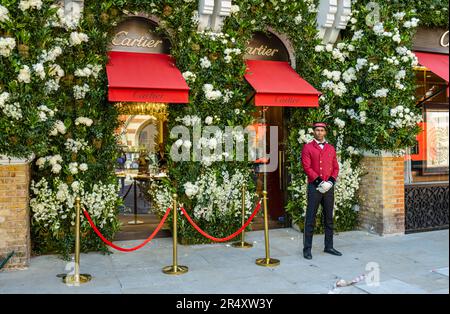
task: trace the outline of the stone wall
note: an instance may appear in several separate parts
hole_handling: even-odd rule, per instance
[[[404,234],[405,230],[405,211],[404,168],[404,157],[397,157],[387,154],[382,154],[381,156],[367,155],[363,158],[362,165],[365,174],[361,182],[359,193],[361,201],[359,220],[359,224],[362,229],[381,235]]]
[[[30,233],[29,196],[30,167],[28,162],[11,162],[0,157],[0,257],[6,257],[11,251],[15,251],[13,258],[6,264],[5,269],[18,268],[24,268],[29,265],[31,248]]]

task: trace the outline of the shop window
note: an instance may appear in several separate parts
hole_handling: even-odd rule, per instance
[[[423,121],[419,124],[422,130],[417,137],[417,144],[409,150],[409,152],[405,158],[405,183],[414,183],[437,182],[448,181],[449,165],[449,114],[448,83],[424,67],[416,68],[417,87],[416,91],[417,105],[422,108],[423,117]]]

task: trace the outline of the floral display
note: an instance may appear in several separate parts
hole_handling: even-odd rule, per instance
[[[107,51],[113,29],[120,21],[138,11],[158,18],[157,32],[169,38],[172,45],[170,53],[190,88],[188,106],[169,106],[169,129],[180,124],[190,127],[201,124],[234,127],[251,125],[257,108],[247,101],[253,91],[244,78],[246,67],[242,54],[254,32],[271,30],[286,37],[292,45],[298,74],[323,93],[319,108],[286,108],[289,136],[287,156],[291,180],[287,211],[299,224],[305,208],[303,193],[305,178],[299,158],[303,144],[311,140],[310,123],[321,119],[331,125],[327,140],[336,146],[340,154],[342,176],[337,183],[337,230],[349,230],[356,225],[356,192],[360,173],[358,166],[362,151],[398,150],[412,145],[418,132],[419,109],[415,107],[413,66],[418,62],[411,50],[413,36],[418,25],[448,26],[448,0],[394,1],[378,1],[380,8],[379,20],[372,23],[366,22],[372,13],[367,0],[352,1],[352,16],[338,43],[324,45],[317,36],[316,24],[318,0],[233,0],[230,16],[226,18],[220,31],[198,31],[198,2],[189,0],[110,0],[100,1],[86,0],[81,13],[64,14],[63,1],[43,0],[7,0],[0,3],[0,154],[32,159],[32,177],[34,182],[31,191],[32,227],[34,250],[41,252],[59,252],[66,255],[73,250],[72,232],[73,202],[75,195],[81,195],[83,204],[107,237],[112,237],[119,227],[115,211],[119,205],[114,168],[118,152],[115,131],[119,125],[117,108],[107,101],[108,82],[106,76]],[[225,236],[236,230],[240,223],[238,200],[243,182],[247,183],[247,211],[255,191],[249,162],[226,162],[224,156],[213,155],[197,162],[181,162],[168,160],[169,178],[154,188],[154,201],[160,211],[171,202],[171,194],[177,193],[180,201],[199,221],[200,226],[216,237]],[[83,220],[82,233],[86,235],[82,250],[106,249]],[[192,228],[180,219],[180,237],[194,243],[204,241]],[[169,138],[166,144],[166,153],[174,143],[177,147],[189,149],[195,144],[192,140]],[[220,144],[220,134],[200,140],[201,146],[213,149]],[[237,130],[232,136],[239,142],[245,141],[243,133]]]

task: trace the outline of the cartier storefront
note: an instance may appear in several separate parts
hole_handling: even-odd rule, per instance
[[[146,236],[147,230],[159,221],[155,214],[150,210],[152,205],[147,195],[148,185],[155,180],[161,180],[167,176],[167,157],[165,153],[165,146],[168,133],[167,127],[168,117],[168,105],[180,106],[189,102],[189,88],[180,71],[175,65],[175,60],[170,56],[171,44],[168,38],[156,31],[157,23],[145,16],[130,16],[116,26],[108,50],[108,63],[106,67],[108,80],[108,99],[111,105],[118,107],[120,124],[116,132],[120,149],[120,156],[117,161],[116,174],[121,183],[120,195],[124,202],[124,207],[120,211],[119,218],[124,226],[116,237],[123,240],[139,238]]]
[[[405,158],[405,192],[406,232],[422,231],[443,228],[448,228],[449,222],[449,99],[449,31],[445,29],[433,28],[419,28],[415,37],[413,50],[420,64],[415,68],[416,78],[416,100],[423,113],[422,131],[417,137],[417,144]]]

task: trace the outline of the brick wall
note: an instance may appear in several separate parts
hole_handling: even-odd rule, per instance
[[[363,158],[362,165],[365,175],[362,179],[359,195],[361,199],[361,203],[359,219],[359,224],[362,229],[382,235],[395,234],[404,233],[405,229],[404,179],[404,161],[403,157],[396,157],[387,155],[377,156],[369,156]]]
[[[0,256],[4,257],[9,253],[14,250],[16,255],[8,262],[5,268],[26,268],[29,264],[31,247],[30,236],[29,195],[30,167],[28,163],[15,164],[6,162],[0,158]]]

